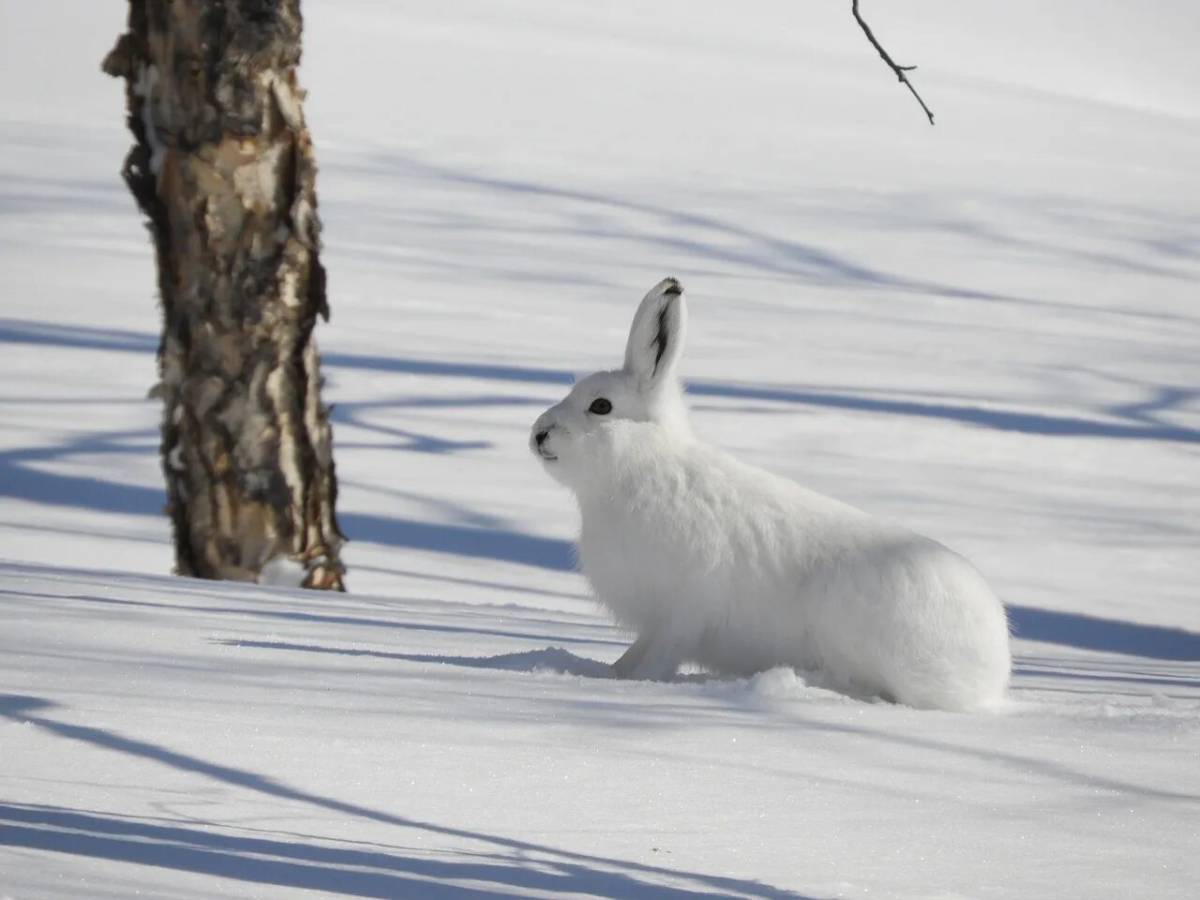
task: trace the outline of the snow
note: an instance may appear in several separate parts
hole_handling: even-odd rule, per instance
[[[1012,710],[999,716],[966,716],[863,703],[810,686],[791,671],[772,670],[746,682],[627,683],[609,679],[600,664],[620,652],[620,637],[588,611],[448,601],[446,593],[332,596],[11,563],[0,576],[6,611],[2,723],[4,888],[17,897],[127,895],[134,886],[151,896],[251,895],[300,887],[362,896],[597,895],[884,896],[1139,896],[1186,896],[1194,869],[1198,680],[1197,663],[1024,645]]]
[[[861,37],[843,4],[516,1],[508,4],[306,0],[305,108],[315,134],[333,321],[319,330],[332,402],[350,595],[173,579],[158,452],[152,252],[117,171],[127,147],[121,86],[97,70],[122,25],[122,4],[0,1],[0,423],[0,897],[418,896],[1191,897],[1200,868],[1200,318],[1200,99],[1194,4],[1010,3],[993,10],[935,0],[863,6],[864,14],[938,116],[933,129]],[[617,363],[637,298],[665,274],[681,278],[692,305],[685,373],[697,432],[745,459],[931,535],[969,556],[1011,607],[1016,665],[1010,707],[995,716],[933,713],[847,699],[788,669],[733,683],[692,672],[673,684],[625,683],[604,676],[628,642],[593,605],[571,563],[572,501],[527,454],[527,426],[582,373]]]

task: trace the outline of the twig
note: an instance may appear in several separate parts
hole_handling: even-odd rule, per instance
[[[883,60],[892,70],[898,78],[911,92],[927,116],[931,125],[934,125],[934,115],[920,96],[907,77],[905,73],[916,69],[916,66],[902,66],[895,63],[887,52],[877,40],[868,25],[859,13],[859,0],[852,0],[852,13],[867,38]]]

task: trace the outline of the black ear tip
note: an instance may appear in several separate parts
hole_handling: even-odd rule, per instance
[[[683,294],[683,287],[679,281],[671,276],[663,280],[664,282],[662,293],[667,296],[678,296]]]

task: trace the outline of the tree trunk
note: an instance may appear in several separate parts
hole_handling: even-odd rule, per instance
[[[122,173],[148,223],[156,248],[164,331],[159,349],[160,393],[164,403],[161,450],[179,575],[256,581],[269,563],[310,587],[344,590],[339,550],[344,541],[335,518],[336,485],[328,411],[320,402],[319,360],[312,332],[318,314],[328,319],[315,193],[315,163],[296,75],[303,29],[298,0],[130,0],[129,28],[105,60],[104,71],[126,80],[129,127],[136,139]]]

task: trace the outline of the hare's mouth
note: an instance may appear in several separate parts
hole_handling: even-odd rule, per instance
[[[558,457],[557,456],[539,448],[536,452],[541,458],[544,461],[557,461]]]

